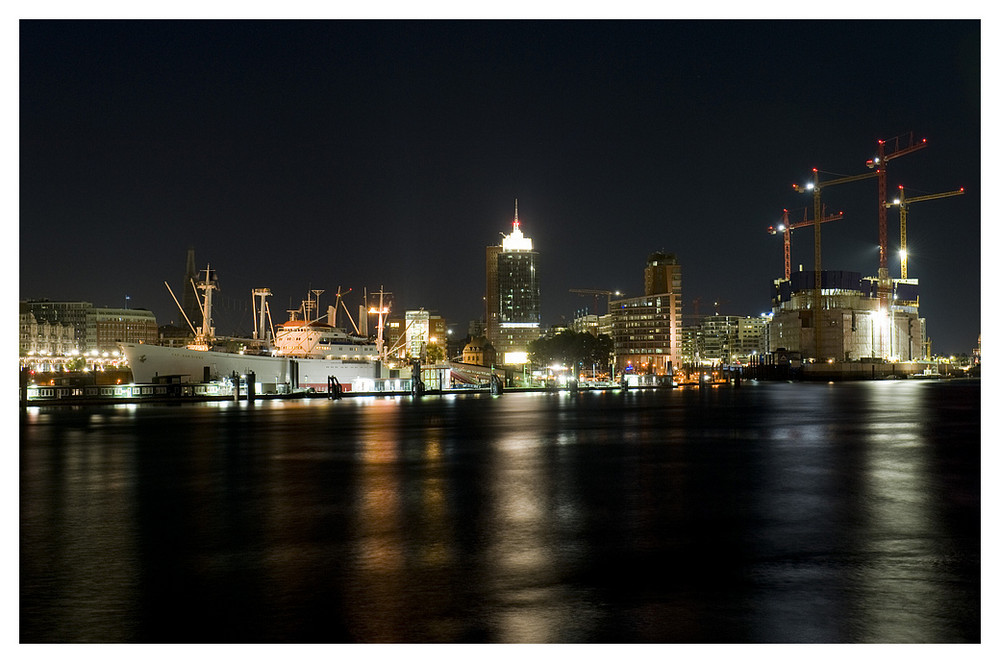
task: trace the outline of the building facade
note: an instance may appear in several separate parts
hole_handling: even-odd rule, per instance
[[[613,330],[613,316],[610,314],[598,315],[588,313],[575,317],[569,328],[576,332],[586,332],[595,336],[604,335],[612,336]]]
[[[159,340],[159,331],[154,314],[150,311],[143,309],[92,308],[95,338],[94,348],[102,352],[106,351],[110,352],[118,350],[120,342],[157,344]]]
[[[919,317],[919,292],[917,279],[892,279],[888,307],[884,310],[880,303],[877,278],[860,276],[858,272],[826,271],[821,273],[821,289],[817,298],[813,271],[793,272],[790,279],[775,280],[772,296],[772,319],[770,325],[769,351],[787,350],[801,353],[803,359],[815,361],[850,361],[873,358],[889,361],[909,361],[925,358],[926,321]]]
[[[57,322],[38,321],[31,312],[28,304],[22,301],[19,305],[19,356],[37,355],[66,356],[78,349],[73,326]]]
[[[616,371],[649,374],[672,374],[674,368],[680,366],[682,351],[682,330],[681,267],[675,255],[659,252],[649,255],[644,273],[644,296],[611,301],[612,332],[615,348]]]
[[[65,325],[72,329],[73,349],[83,352],[96,348],[96,331],[95,320],[90,314],[93,308],[91,302],[77,301],[52,301],[44,300],[29,300],[25,303],[27,310],[38,324]]]
[[[521,232],[516,203],[512,233],[504,236],[501,245],[486,247],[486,336],[497,352],[499,361],[505,364],[512,365],[525,363],[528,344],[541,336],[540,294],[538,268],[538,254],[533,248],[533,242]]]
[[[731,365],[749,362],[752,356],[768,352],[767,332],[770,316],[751,317],[714,315],[703,317],[701,324],[683,329],[683,366],[696,367],[710,365]]]
[[[420,358],[424,352],[430,336],[429,331],[429,320],[430,316],[429,312],[423,309],[417,310],[407,310],[405,313],[405,341],[406,353],[409,357],[416,358]]]
[[[119,342],[138,342],[154,344],[159,343],[159,334],[154,314],[148,310],[95,307],[89,302],[73,301],[29,300],[20,304],[21,347],[24,353],[46,351],[54,355],[76,353],[105,352],[117,352]]]

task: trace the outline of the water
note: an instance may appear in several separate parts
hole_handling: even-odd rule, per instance
[[[980,383],[895,381],[828,384],[745,383],[741,388],[601,393],[403,398],[25,409],[20,425],[20,637],[22,642],[607,642],[611,643],[980,642]]]

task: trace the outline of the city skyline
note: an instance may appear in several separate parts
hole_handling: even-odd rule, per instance
[[[966,187],[965,195],[913,206],[908,219],[909,275],[921,281],[921,311],[936,352],[970,352],[980,334],[980,22],[913,21],[903,30],[888,21],[268,22],[21,22],[20,298],[74,299],[151,309],[160,323],[182,321],[162,282],[178,283],[186,248],[194,246],[199,270],[209,263],[220,275],[220,302],[249,303],[252,287],[271,287],[275,311],[296,305],[310,288],[393,291],[397,311],[424,306],[460,326],[483,316],[482,250],[509,226],[515,198],[523,225],[539,253],[542,326],[571,322],[574,311],[593,305],[569,289],[603,288],[642,293],[638,268],[653,251],[675,253],[685,269],[684,314],[700,299],[703,314],[718,300],[722,314],[755,315],[770,310],[770,283],[783,272],[782,240],[766,233],[787,208],[796,222],[812,200],[792,189],[819,167],[823,179],[862,173],[879,140],[911,132],[929,147],[892,163],[887,172],[890,191],[903,184],[909,197]],[[845,217],[823,228],[823,266],[875,275],[878,267],[876,186],[872,180],[831,189],[823,201]],[[792,268],[812,269],[812,229],[803,227],[792,234]],[[898,278],[898,215],[889,211],[890,274]],[[825,38],[839,44],[835,54],[807,49]],[[39,269],[39,247],[51,236],[66,240],[44,244],[47,269]],[[875,60],[863,45],[880,42],[884,55]]]

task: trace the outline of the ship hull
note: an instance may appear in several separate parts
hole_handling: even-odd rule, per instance
[[[279,357],[196,350],[143,344],[121,343],[121,347],[129,362],[135,383],[146,384],[170,377],[185,382],[199,382],[229,377],[234,373],[243,376],[254,372],[255,381],[264,385],[265,394],[270,384],[276,390],[280,384],[293,389],[313,389],[326,392],[331,376],[346,387],[359,378],[378,378],[377,362],[358,362],[335,360]]]

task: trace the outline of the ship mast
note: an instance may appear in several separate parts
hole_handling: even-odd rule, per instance
[[[209,264],[204,271],[205,273],[205,281],[196,285],[192,282],[192,286],[204,291],[204,301],[199,303],[203,318],[201,331],[197,334],[193,345],[208,349],[214,337],[214,329],[211,325],[212,293],[217,287],[212,281],[212,271]]]
[[[269,315],[269,308],[266,302],[266,298],[272,294],[269,288],[257,288],[252,290],[252,296],[253,306],[255,310],[257,309],[256,298],[260,296],[259,323],[255,318],[255,325],[253,339],[258,340],[269,339],[270,335],[266,333],[265,320],[265,315]]]
[[[380,286],[379,294],[379,305],[377,309],[373,308],[369,309],[369,313],[378,313],[378,321],[376,343],[376,349],[379,360],[384,362],[387,358],[385,355],[384,332],[384,317],[388,314],[389,310],[384,303],[384,296],[391,293],[384,292],[384,286]]]

